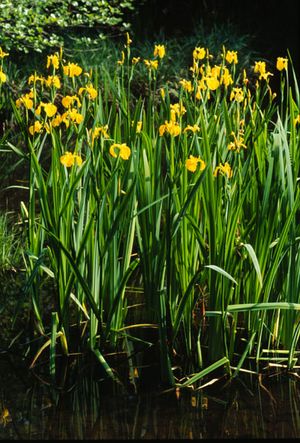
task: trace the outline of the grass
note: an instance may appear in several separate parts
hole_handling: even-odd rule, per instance
[[[25,255],[26,281],[23,292],[30,301],[35,322],[34,336],[39,339],[40,347],[32,346],[32,369],[47,353],[48,375],[53,383],[57,375],[58,356],[91,352],[99,363],[105,377],[120,381],[120,375],[110,362],[113,355],[125,356],[130,376],[135,380],[143,376],[143,366],[153,358],[158,365],[160,383],[169,386],[186,387],[200,382],[215,370],[222,370],[232,378],[249,366],[256,375],[273,356],[290,371],[297,367],[299,328],[299,233],[298,223],[300,199],[298,187],[299,153],[299,92],[291,60],[286,56],[272,73],[264,60],[253,61],[239,56],[238,48],[220,46],[215,53],[201,44],[204,35],[200,36],[188,57],[192,63],[182,72],[177,64],[172,66],[172,54],[179,46],[157,42],[152,47],[145,45],[139,56],[127,33],[117,56],[107,47],[114,70],[91,58],[90,63],[72,64],[63,51],[48,55],[43,70],[30,80],[31,94],[27,86],[17,99],[11,101],[18,134],[9,133],[1,143],[27,165],[28,198],[21,202],[20,213],[28,244]],[[51,283],[51,312],[45,315],[45,302],[42,293],[50,279]],[[173,368],[178,366],[187,379],[182,383]],[[280,82],[280,90],[274,95],[272,80]],[[196,41],[192,39],[181,49],[187,57],[187,47]],[[133,287],[136,299],[134,303],[130,294]]]
[[[0,214],[0,273],[3,274],[8,271],[15,271],[15,272],[21,268],[23,264],[22,254],[24,250],[24,245],[20,231],[20,228],[16,225],[14,220],[15,218],[13,214],[5,213]]]

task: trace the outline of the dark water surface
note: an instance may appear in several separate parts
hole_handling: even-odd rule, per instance
[[[84,377],[68,392],[57,393],[55,398],[46,384],[26,380],[24,371],[14,371],[9,363],[0,359],[1,380],[0,387],[0,410],[2,414],[0,422],[0,439],[25,440],[104,439],[226,439],[249,438],[300,438],[300,393],[298,377],[286,374],[265,379],[258,383],[257,379],[238,378],[224,386],[224,382],[217,381],[212,385],[200,390],[163,391],[159,390],[139,394],[117,393],[102,393],[101,383]]]

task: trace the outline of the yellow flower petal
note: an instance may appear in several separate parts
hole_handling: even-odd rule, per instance
[[[209,89],[211,90],[215,90],[219,87],[220,83],[215,77],[207,77],[206,79],[206,83]]]
[[[52,117],[56,114],[57,110],[56,104],[55,106],[53,103],[45,103],[44,105],[44,109],[46,114],[48,117]]]

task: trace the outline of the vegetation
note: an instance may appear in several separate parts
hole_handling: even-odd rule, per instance
[[[186,387],[199,383],[213,371],[220,370],[234,378],[241,370],[259,374],[266,364],[293,370],[298,360],[299,318],[299,213],[300,197],[298,187],[300,106],[298,86],[291,59],[281,55],[272,63],[240,56],[239,48],[222,45],[216,48],[195,43],[186,61],[191,64],[181,71],[174,62],[172,42],[155,42],[154,46],[146,45],[138,52],[128,31],[115,58],[110,59],[112,69],[94,58],[89,65],[69,58],[63,47],[48,54],[42,68],[33,72],[16,89],[9,74],[8,49],[1,48],[0,93],[3,110],[12,109],[2,135],[2,156],[14,155],[16,163],[28,171],[26,183],[19,187],[27,191],[19,209],[22,227],[25,234],[24,262],[26,277],[18,304],[19,313],[25,306],[30,315],[28,349],[33,369],[42,361],[47,364],[46,377],[55,383],[62,355],[68,358],[73,355],[93,356],[101,368],[103,377],[124,381],[118,367],[120,358],[127,366],[126,376],[136,388],[150,360],[158,363],[160,383],[170,386]],[[2,228],[5,249],[11,245],[4,218]],[[11,248],[3,250],[3,260],[10,258]],[[275,94],[272,81],[281,85]]]
[[[14,220],[9,213],[0,214],[0,275],[6,272],[19,269],[22,265],[22,250],[21,243],[22,239]]]
[[[0,36],[0,44],[10,50],[15,50],[27,53],[34,51],[40,52],[46,49],[53,48],[57,48],[64,44],[64,34],[71,34],[74,40],[78,34],[78,29],[80,29],[80,36],[77,40],[86,40],[90,42],[98,41],[104,35],[103,31],[117,26],[121,29],[128,28],[130,25],[124,22],[124,14],[133,8],[134,0],[121,1],[117,0],[110,1],[104,0],[100,2],[96,0],[83,1],[59,0],[37,0],[33,2],[29,0],[2,0],[0,7]]]

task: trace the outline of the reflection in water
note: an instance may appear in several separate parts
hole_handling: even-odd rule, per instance
[[[217,384],[197,391],[144,392],[140,394],[130,394],[123,392],[105,393],[101,383],[83,375],[80,382],[67,392],[54,393],[49,386],[23,379],[23,375],[14,373],[7,363],[0,361],[1,376],[0,395],[0,439],[152,439],[196,439],[219,438],[300,438],[299,401],[299,388],[297,379],[282,376],[279,382],[277,377],[269,378],[268,384],[262,385],[256,381],[237,379],[226,386]]]

